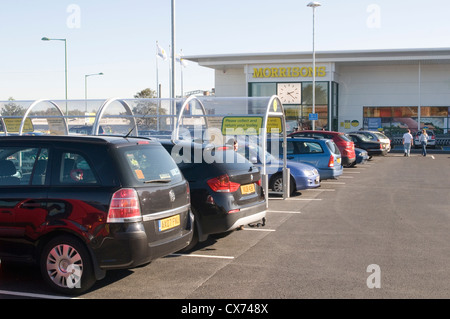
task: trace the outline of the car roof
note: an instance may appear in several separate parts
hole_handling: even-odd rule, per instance
[[[302,131],[291,133],[293,134],[306,132],[304,133],[310,133],[327,134],[332,134],[336,135],[345,134],[342,132],[331,131],[315,130],[304,130]]]
[[[94,135],[96,136],[86,135],[45,135],[33,136],[24,135],[20,136],[5,136],[0,137],[0,143],[9,141],[12,142],[54,142],[77,143],[108,144],[125,144],[137,142],[140,140],[144,140],[153,143],[158,144],[157,140],[146,138],[130,136],[127,137],[123,136],[116,136],[108,135],[102,136]]]

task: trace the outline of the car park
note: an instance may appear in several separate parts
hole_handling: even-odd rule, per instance
[[[427,145],[428,148],[435,148],[436,146],[436,137],[434,131],[427,129],[426,130],[428,136]],[[421,146],[421,142],[420,144],[419,138],[422,133],[422,131],[418,131],[414,136],[414,147],[416,148],[420,148]]]
[[[339,150],[333,140],[327,139],[300,138],[294,137],[287,139],[287,159],[293,161],[305,163],[314,166],[319,172],[321,180],[334,179],[343,174],[343,167],[341,163],[341,155]],[[282,143],[282,139],[280,139],[275,143],[279,145],[278,153],[281,159],[283,155]],[[272,143],[270,141],[267,143],[269,152],[271,152],[271,147]]]
[[[265,156],[266,170],[268,177],[268,187],[275,193],[283,193],[283,178],[282,174],[283,168],[283,161],[277,158],[267,151],[263,153],[262,147],[255,143],[247,143],[242,146],[240,142],[237,151],[247,158],[256,165],[261,168],[262,166],[262,156]],[[317,169],[313,166],[308,164],[287,160],[287,167],[290,171],[290,195],[294,194],[298,191],[308,189],[320,187],[320,175]]]
[[[385,148],[385,144],[377,141],[372,141],[368,139],[368,138],[361,134],[357,134],[351,133],[352,134],[348,134],[354,143],[356,147],[361,148],[367,151],[369,157],[374,156],[380,155],[385,156],[387,153],[387,149]]]
[[[290,137],[304,137],[321,138],[332,139],[338,147],[341,153],[342,164],[344,167],[348,167],[352,166],[356,159],[354,148],[354,142],[349,138],[347,134],[341,132],[329,131],[325,131],[303,130],[305,131],[300,131],[289,134]]]
[[[131,268],[147,264],[156,259],[186,247],[192,240],[194,217],[190,210],[189,185],[173,160],[159,143],[147,139],[104,136],[13,136],[0,138],[0,257],[2,264],[10,262],[27,262],[38,264],[45,282],[56,291],[67,294],[79,294],[88,290],[96,281],[105,277],[107,270]]]
[[[186,141],[159,140],[168,152],[173,157],[179,168],[189,182],[192,210],[195,217],[195,225],[193,241],[183,251],[191,250],[199,242],[205,241],[209,235],[222,236],[249,224],[261,226],[265,225],[266,211],[266,203],[261,182],[261,174],[258,168],[232,149],[226,146],[217,147],[209,144],[203,144]]]
[[[385,148],[386,148],[387,152],[390,152],[391,148],[391,141],[387,136],[380,132],[376,131],[366,131],[362,130],[360,131],[351,132],[348,134],[359,134],[363,135],[367,138],[372,141],[377,141],[383,143]]]

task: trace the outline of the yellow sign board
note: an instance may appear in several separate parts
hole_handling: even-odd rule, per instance
[[[222,121],[222,135],[257,135],[262,127],[263,121],[263,117],[250,116],[246,117],[239,117],[232,116],[228,117],[224,117]],[[281,118],[277,117],[269,117],[267,123],[267,132],[270,133],[273,129],[278,132],[282,132],[282,123]]]
[[[3,118],[3,120],[6,126],[7,131],[13,133],[18,133],[20,129],[20,127],[22,120],[21,118]],[[23,129],[23,132],[30,132],[34,131],[34,128],[30,118],[26,118]]]

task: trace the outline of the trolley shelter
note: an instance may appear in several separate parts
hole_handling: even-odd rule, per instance
[[[283,153],[282,160],[275,164],[266,162],[266,153],[268,138],[286,145],[286,126],[283,105],[277,96],[265,97],[227,97],[193,96],[184,99],[127,99],[113,98],[105,100],[65,100],[7,101],[0,102],[0,135],[39,135],[43,134],[62,135],[74,134],[91,135],[111,135],[144,136],[177,140],[191,140],[220,145],[229,144],[231,140],[236,140],[239,146],[248,148],[250,144],[257,151],[257,159],[253,158],[253,153],[243,152],[249,161],[260,160],[266,203],[268,198],[268,174],[278,169],[281,162],[283,175],[283,199],[289,197],[289,171],[286,165],[286,147],[282,147]],[[272,147],[273,151],[280,148]]]

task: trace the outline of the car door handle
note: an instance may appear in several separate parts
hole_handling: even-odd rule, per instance
[[[0,213],[8,214],[12,214],[12,211],[8,210],[1,210]]]
[[[288,156],[287,159],[294,159],[294,157],[292,156]]]
[[[26,202],[28,203],[24,203],[20,206],[23,208],[40,208],[42,205],[42,203],[30,202]]]

